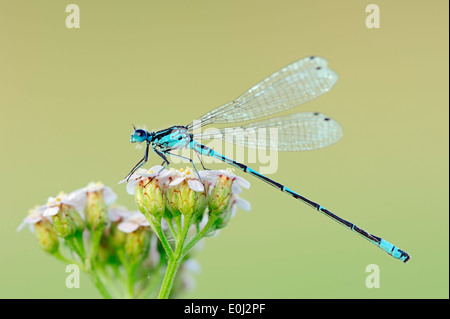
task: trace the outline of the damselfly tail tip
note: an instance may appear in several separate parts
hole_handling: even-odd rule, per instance
[[[410,258],[409,254],[408,254],[404,252],[404,258],[403,262],[406,264],[410,259]]]
[[[406,264],[410,259],[410,255],[404,251],[400,249],[399,248],[397,252],[401,255],[399,256],[395,256],[395,258],[397,258],[404,262]]]

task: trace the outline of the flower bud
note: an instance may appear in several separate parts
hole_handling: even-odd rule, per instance
[[[85,222],[81,216],[79,212],[78,212],[72,207],[68,206],[70,207],[67,207],[67,213],[69,217],[73,222],[75,225],[77,231],[83,231],[85,227]],[[65,206],[64,204],[62,209],[66,209],[63,207]]]
[[[128,260],[130,264],[134,264],[140,261],[146,257],[148,253],[150,242],[150,237],[151,233],[148,227],[140,227],[132,232],[125,234],[125,239],[124,248],[127,255]]]
[[[55,231],[58,236],[65,239],[70,237],[74,235],[77,230],[78,230],[80,225],[76,224],[81,222],[76,217],[74,220],[74,216],[79,215],[72,207],[64,204],[61,204],[60,208],[58,213],[52,216],[51,217],[53,223],[53,227]],[[80,218],[82,223],[81,216]]]
[[[211,215],[215,215],[217,216],[223,213],[230,211],[232,202],[231,201],[233,180],[229,177],[224,175],[220,175],[220,177],[216,180],[215,185],[211,188],[210,198],[208,206]]]
[[[135,199],[140,209],[143,213],[147,213],[154,216],[158,219],[163,215],[165,209],[163,192],[157,180],[153,179],[151,182],[145,181],[141,181],[139,185],[135,191]]]
[[[107,215],[106,212],[106,206],[103,197],[103,190],[88,192],[87,195],[86,218],[87,227],[92,231],[102,231],[106,224]]]
[[[205,190],[200,180],[192,177],[190,170],[188,170],[179,177],[175,178],[169,185],[169,187],[166,191],[166,206],[173,216],[179,215],[180,213],[186,217],[197,216],[202,214],[206,207],[207,198]]]
[[[51,254],[55,253],[58,249],[59,243],[57,235],[53,229],[51,223],[46,219],[42,219],[42,220],[34,224],[35,234],[38,241],[40,247],[45,251]]]

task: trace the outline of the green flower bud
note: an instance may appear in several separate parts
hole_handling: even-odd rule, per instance
[[[231,201],[233,180],[231,178],[224,175],[221,175],[216,181],[214,186],[212,188],[208,205],[209,211],[211,215],[219,216],[220,214],[225,213],[230,211],[232,202]]]
[[[164,199],[164,195],[158,182],[155,178],[150,183],[146,182],[141,182],[135,191],[135,199],[142,213],[152,215],[158,219],[161,218],[165,210]]]
[[[77,223],[79,223],[78,217],[74,219],[74,216],[79,215],[72,207],[64,204],[62,204],[58,213],[52,216],[53,227],[55,231],[58,236],[65,239],[70,237],[74,235],[79,228]]]
[[[67,213],[68,215],[72,220],[75,225],[77,231],[83,231],[85,227],[85,222],[81,216],[76,210],[69,206],[67,208]],[[65,204],[64,206],[63,204],[63,210],[64,208]]]
[[[124,247],[128,260],[129,264],[134,264],[144,259],[148,254],[149,249],[150,245],[150,237],[151,233],[148,227],[140,227],[134,231],[129,233],[125,233],[125,240]]]
[[[38,241],[40,247],[45,251],[51,254],[55,253],[58,249],[59,243],[57,235],[53,229],[51,224],[47,219],[42,219],[42,220],[34,224],[35,234]]]
[[[86,223],[89,230],[94,231],[102,231],[106,224],[107,215],[106,212],[106,206],[103,197],[103,191],[99,191],[89,192],[87,194],[86,219]]]
[[[187,170],[182,177],[179,177],[179,183],[169,184],[169,187],[166,191],[166,206],[173,216],[177,216],[181,213],[186,217],[190,217],[192,216],[197,217],[203,213],[207,205],[207,198],[205,189],[199,180],[189,178],[191,174],[189,169]]]

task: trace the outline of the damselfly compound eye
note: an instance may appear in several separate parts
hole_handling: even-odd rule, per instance
[[[131,142],[135,142],[140,143],[145,141],[147,137],[148,134],[147,131],[146,131],[142,129],[136,129],[131,136]]]

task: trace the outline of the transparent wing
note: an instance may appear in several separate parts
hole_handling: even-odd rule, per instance
[[[311,150],[328,146],[335,143],[340,140],[343,134],[342,128],[337,122],[326,116],[320,113],[305,112],[254,122],[249,124],[221,129],[208,129],[203,132],[198,134],[194,134],[194,139],[198,140],[205,139],[219,139],[242,146],[260,149],[283,151],[296,151]]]
[[[251,120],[283,111],[311,100],[323,94],[331,89],[337,81],[338,77],[336,73],[327,67],[327,61],[319,57],[307,57],[292,63],[273,74],[254,86],[235,100],[219,107],[207,113],[197,120],[187,126],[190,131],[200,127],[215,123],[228,123]]]

